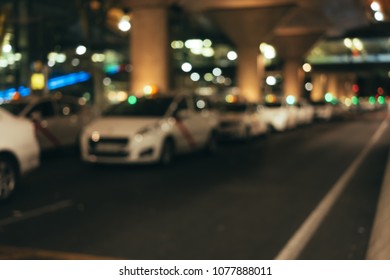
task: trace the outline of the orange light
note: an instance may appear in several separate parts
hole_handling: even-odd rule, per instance
[[[266,95],[265,99],[267,103],[273,103],[277,101],[277,100],[276,96],[272,94],[267,94],[269,95]]]
[[[21,94],[20,93],[16,91],[13,96],[12,99],[14,101],[19,101],[21,98]]]
[[[225,97],[225,101],[228,103],[234,103],[238,101],[238,97],[234,95],[230,94]]]
[[[158,92],[158,87],[154,85],[146,85],[143,89],[145,95],[150,95],[159,93]]]

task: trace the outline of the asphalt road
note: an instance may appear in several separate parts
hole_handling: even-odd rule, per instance
[[[362,115],[348,120],[328,123],[318,123],[283,133],[273,134],[266,138],[258,138],[248,143],[236,142],[223,143],[215,156],[206,156],[200,153],[179,158],[170,166],[93,166],[82,163],[77,154],[69,152],[57,152],[44,155],[40,169],[23,178],[21,186],[12,199],[0,204],[0,258],[6,259],[17,258],[69,259],[90,258],[160,259],[274,259],[365,147],[386,116],[386,112],[375,112]],[[352,175],[343,192],[307,243],[297,255],[299,259],[364,259],[366,253],[376,205],[386,163],[390,140],[390,128],[387,128]]]

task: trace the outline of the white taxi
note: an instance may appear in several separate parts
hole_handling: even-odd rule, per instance
[[[86,105],[84,100],[68,96],[64,96],[55,94],[48,96],[36,96],[32,95],[21,99],[2,104],[1,106],[16,116],[29,119],[34,123],[36,134],[41,150],[46,150],[69,146],[75,146],[80,141],[78,141],[82,128],[91,121],[94,116],[92,110]]]
[[[16,118],[6,111],[0,108],[0,200],[3,200],[9,197],[17,186],[19,177],[29,171],[39,166],[39,155],[40,151],[34,132],[34,128],[31,122],[23,119]]]
[[[114,105],[105,112],[102,117],[94,121],[83,130],[80,141],[82,159],[87,162],[94,163],[146,163],[159,162],[165,165],[170,163],[175,155],[203,149],[212,151],[216,148],[217,138],[217,119],[214,113],[206,108],[206,102],[199,100],[196,96],[184,94],[172,95],[164,95],[160,94],[140,97],[130,96],[127,101]]]
[[[331,104],[327,102],[323,101],[312,101],[312,103],[311,103],[314,108],[314,118],[317,120],[323,121],[327,121],[331,120],[333,112],[333,109]]]
[[[266,118],[269,125],[273,130],[280,132],[284,131],[290,128],[294,124],[291,120],[291,115],[290,113],[291,111],[289,107],[291,105],[288,105],[282,102],[268,102],[264,103],[264,109]],[[295,121],[295,118],[292,120]]]
[[[298,109],[298,113],[297,117],[298,125],[306,125],[312,123],[314,118],[314,107],[309,103],[306,100],[302,99],[294,104]]]
[[[222,139],[227,138],[246,139],[263,134],[266,134],[268,131],[268,125],[266,117],[264,114],[265,113],[261,105],[246,103],[240,102],[242,103],[226,103],[218,104],[219,114],[219,123],[218,134]]]

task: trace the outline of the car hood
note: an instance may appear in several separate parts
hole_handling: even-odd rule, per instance
[[[94,131],[97,131],[102,134],[117,135],[130,135],[134,134],[141,129],[158,124],[161,118],[148,118],[126,117],[106,117],[95,120],[86,127],[85,132],[90,133]]]

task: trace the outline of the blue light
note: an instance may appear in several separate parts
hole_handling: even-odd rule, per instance
[[[105,73],[108,74],[115,74],[120,72],[120,66],[116,64],[111,64],[104,67],[104,69]]]
[[[16,88],[11,88],[1,91],[0,92],[0,100],[2,100],[1,102],[9,100],[11,100],[17,91],[23,97],[28,96],[30,93],[30,89],[22,86],[17,89],[16,91]]]
[[[51,90],[57,89],[63,87],[68,86],[87,81],[91,78],[91,74],[81,71],[82,72],[78,72],[65,75],[49,79],[48,82],[48,89]],[[16,91],[16,88],[11,88],[1,91],[0,92],[0,102],[4,101],[11,100],[14,95],[17,90],[18,91],[22,97],[28,96],[30,93],[30,89],[23,86],[20,86]]]
[[[12,99],[13,95],[15,94],[16,90],[15,88],[9,88],[11,89],[7,89],[3,91],[0,91],[0,98],[4,100],[8,100]]]
[[[86,72],[76,72],[78,73],[74,73],[49,79],[48,82],[48,89],[51,90],[56,89],[67,86],[79,83],[84,82],[90,79],[92,75]]]
[[[18,91],[22,97],[28,96],[30,93],[30,89],[22,86],[18,88]]]

